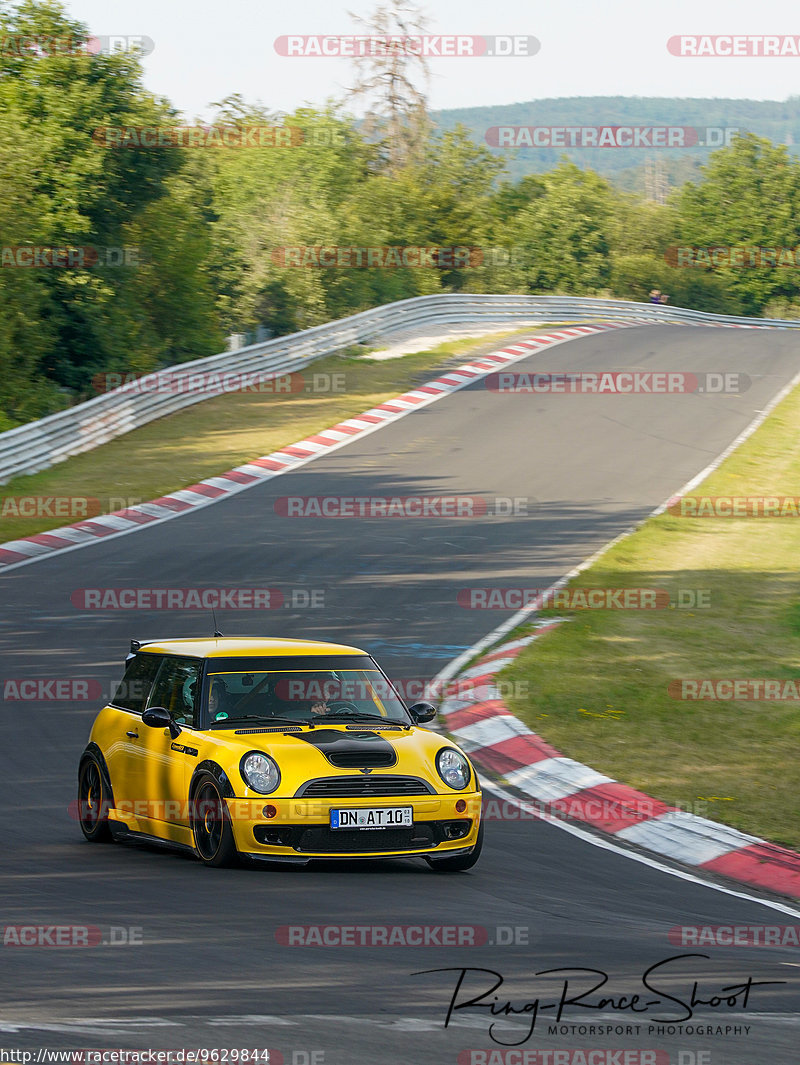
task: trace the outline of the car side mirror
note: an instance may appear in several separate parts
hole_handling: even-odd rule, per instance
[[[418,702],[409,707],[409,711],[416,724],[422,724],[432,720],[437,714],[437,710],[432,704],[425,702]]]
[[[168,728],[173,739],[178,737],[182,731],[180,727],[172,718],[168,710],[162,707],[150,707],[142,714],[142,721],[144,725],[154,728]]]

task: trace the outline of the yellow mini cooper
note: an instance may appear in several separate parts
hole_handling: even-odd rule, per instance
[[[481,788],[469,759],[453,742],[421,726],[437,713],[429,703],[406,705],[371,656],[355,647],[308,641],[219,637],[132,642],[125,673],[113,700],[99,712],[79,765],[78,816],[84,836],[91,842],[136,838],[190,849],[208,866],[232,865],[240,857],[304,864],[313,859],[423,856],[436,871],[463,871],[476,864],[482,847]]]

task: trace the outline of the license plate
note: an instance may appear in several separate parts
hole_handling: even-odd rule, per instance
[[[392,808],[330,809],[330,829],[382,829],[394,827],[413,827],[413,807],[399,807]]]

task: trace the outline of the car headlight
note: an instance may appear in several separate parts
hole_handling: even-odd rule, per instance
[[[471,776],[471,771],[469,763],[466,757],[458,751],[452,748],[442,748],[436,758],[436,765],[438,773],[447,785],[456,790],[463,790],[469,783]]]
[[[247,754],[241,759],[240,768],[242,777],[248,787],[262,794],[269,794],[276,790],[281,778],[279,769],[275,761],[264,753],[255,751]]]

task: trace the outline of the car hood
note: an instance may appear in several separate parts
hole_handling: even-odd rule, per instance
[[[314,777],[364,769],[428,777],[433,782],[441,782],[435,766],[436,753],[444,746],[457,746],[441,735],[422,728],[392,730],[362,726],[321,726],[296,732],[249,732],[235,736],[237,746],[241,744],[242,753],[248,750],[261,750],[275,759],[283,771],[291,765],[308,777]]]

